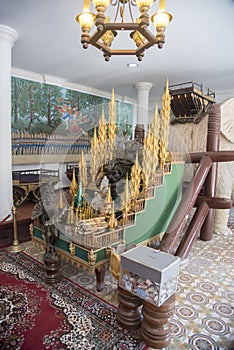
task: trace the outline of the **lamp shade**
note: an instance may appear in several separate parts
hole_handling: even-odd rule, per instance
[[[79,24],[80,24],[81,28],[91,28],[94,22],[95,16],[94,14],[89,11],[83,11],[83,12],[77,15],[76,19]]]
[[[151,19],[157,30],[159,27],[166,28],[169,23],[172,19],[172,15],[168,13],[163,11],[159,11],[151,17]]]
[[[136,0],[136,3],[139,9],[143,6],[147,6],[151,7],[151,6],[155,0]]]
[[[104,6],[105,8],[110,4],[110,0],[93,0],[93,3],[95,7],[100,6]]]

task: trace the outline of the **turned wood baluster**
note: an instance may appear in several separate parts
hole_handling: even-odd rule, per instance
[[[168,347],[171,341],[171,327],[170,320],[173,315],[174,311],[175,303],[175,293],[162,305],[158,307],[148,302],[143,300],[143,304],[142,311],[143,318],[141,324],[141,337],[143,341],[147,346],[158,349],[162,349]]]
[[[139,306],[143,303],[139,297],[135,296],[126,290],[118,286],[118,298],[119,302],[117,314],[117,321],[120,326],[129,330],[133,330],[139,328],[141,323],[141,314],[139,310]]]

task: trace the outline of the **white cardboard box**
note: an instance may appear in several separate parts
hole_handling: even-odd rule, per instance
[[[121,255],[121,264],[119,286],[123,288],[143,299],[148,301],[157,306],[162,305],[169,297],[175,293],[177,285],[178,274],[179,270],[180,258],[145,246],[138,246],[126,252]]]

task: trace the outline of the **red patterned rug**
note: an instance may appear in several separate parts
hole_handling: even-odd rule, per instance
[[[140,350],[148,348],[140,340],[138,331],[129,332],[120,328],[116,321],[116,308],[69,280],[63,277],[60,282],[52,286],[44,283],[44,273],[42,265],[24,253],[10,254],[4,250],[0,250],[0,276],[1,280],[0,291],[0,349],[21,350],[41,349],[54,350],[69,349],[76,350],[80,349],[91,350],[108,350],[112,349],[119,350]]]

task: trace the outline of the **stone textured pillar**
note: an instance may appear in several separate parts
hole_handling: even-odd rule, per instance
[[[18,35],[16,31],[8,26],[0,25],[0,165],[1,169],[0,174],[0,220],[4,219],[11,211],[13,203],[12,186],[12,164],[11,141],[11,50]]]
[[[142,125],[144,126],[144,130],[147,130],[148,122],[148,110],[149,96],[149,92],[153,85],[152,83],[146,82],[139,82],[135,84],[138,94],[137,111],[137,125]]]

